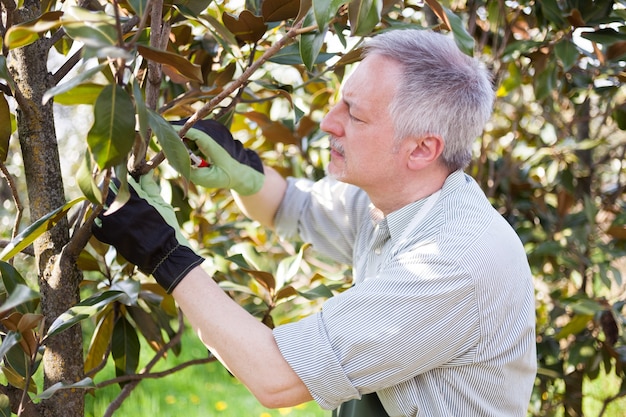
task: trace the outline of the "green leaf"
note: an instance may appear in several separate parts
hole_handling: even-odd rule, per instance
[[[136,330],[128,320],[122,315],[116,322],[113,330],[112,347],[112,356],[114,360],[116,372],[116,376],[130,375],[135,373],[139,363],[140,345]]]
[[[552,63],[548,64],[545,69],[538,74],[535,79],[535,97],[537,101],[541,101],[548,97],[553,91],[556,87],[557,79],[556,77],[555,64],[553,61]]]
[[[77,184],[85,197],[91,202],[95,204],[101,204],[103,203],[101,191],[92,176],[93,169],[92,164],[91,156],[89,153],[85,153],[82,164],[80,165],[76,175]]]
[[[626,34],[611,28],[602,28],[604,29],[599,29],[592,32],[582,32],[581,35],[584,38],[590,41],[595,42],[600,44],[609,45],[613,44],[617,42],[626,40]]]
[[[303,65],[304,63],[300,51],[300,42],[289,45],[283,48],[277,53],[273,56],[269,58],[269,61],[275,63],[285,65]],[[334,54],[326,53],[319,53],[315,61],[315,64],[323,63],[335,56]]]
[[[0,362],[4,361],[5,356],[9,351],[12,347],[18,345],[21,339],[21,334],[13,331],[8,331],[4,337],[1,341],[0,346]]]
[[[112,308],[105,307],[99,316],[99,320],[90,342],[88,350],[85,357],[84,366],[85,373],[88,373],[100,365],[108,353],[108,349],[112,334],[114,321],[114,309]]]
[[[10,139],[12,132],[11,120],[11,116],[10,109],[8,103],[4,94],[0,94],[0,163],[4,163],[7,158]]]
[[[106,63],[94,67],[87,70],[72,78],[67,82],[56,86],[46,91],[43,96],[42,100],[42,104],[46,104],[51,98],[57,95],[68,92],[77,87],[85,81],[89,80],[96,74],[100,72],[107,67]],[[105,86],[100,86],[100,93],[103,88]]]
[[[6,63],[6,57],[0,55],[0,79],[6,80],[12,92],[15,91],[15,84],[11,75],[9,74]]]
[[[10,401],[8,396],[4,394],[0,394],[0,417],[11,417],[12,413],[11,412],[11,408]]]
[[[322,28],[327,27],[332,18],[335,16],[338,10],[342,5],[346,4],[350,0],[314,0],[312,5],[313,7],[313,11],[318,28]]]
[[[97,387],[94,382],[91,378],[87,377],[77,382],[73,383],[59,382],[54,384],[40,394],[35,397],[42,400],[48,399],[54,395],[58,390],[69,389],[73,389],[71,390],[80,389],[93,389]]]
[[[109,85],[104,88],[96,101],[94,111],[94,123],[88,134],[87,141],[93,157],[101,170],[120,164],[126,160],[127,156],[133,145],[135,138],[135,111],[133,103],[129,96],[123,88],[117,85]]]
[[[111,291],[109,290],[85,299],[69,309],[58,317],[51,325],[45,338],[48,338],[60,333],[70,327],[81,321],[91,317],[100,311],[106,306],[127,296],[123,291]]]
[[[150,127],[157,138],[170,165],[176,169],[184,178],[189,179],[191,171],[191,165],[188,151],[178,134],[170,124],[158,114],[148,109],[148,118]]]
[[[137,117],[139,126],[139,132],[141,137],[144,141],[144,143],[148,143],[148,132],[149,128],[148,117],[148,113],[147,108],[144,97],[138,82],[135,78],[132,83],[133,91],[133,96],[137,113]]]
[[[287,257],[281,260],[278,265],[275,276],[277,282],[276,284],[276,288],[281,288],[294,277],[299,270],[301,266],[305,250],[311,245],[308,244],[304,244],[297,254],[293,256]]]
[[[200,66],[192,63],[183,56],[169,52],[138,44],[137,49],[140,55],[147,59],[167,66],[178,75],[192,81],[203,82],[203,78],[202,71]]]
[[[555,53],[557,57],[560,61],[562,65],[564,70],[567,71],[573,67],[577,63],[580,53],[577,47],[571,40],[567,39],[563,39],[555,45]]]
[[[40,295],[29,287],[22,284],[18,284],[10,294],[8,298],[4,301],[0,307],[0,316],[12,309],[39,299]]]
[[[323,45],[326,32],[327,32],[327,27],[320,27],[317,31],[302,34],[299,45],[300,47],[299,52],[303,62],[309,71],[311,71],[315,63]],[[305,18],[303,25],[306,26],[313,25],[315,18],[311,9]]]
[[[593,315],[583,315],[577,314],[562,328],[559,331],[555,336],[556,339],[559,340],[567,337],[573,334],[577,334],[584,330],[587,326],[589,322],[593,319]]]
[[[11,26],[7,31],[5,35],[4,42],[9,49],[19,48],[30,44],[36,41],[40,38],[40,34],[44,33],[50,30],[61,26],[61,18],[65,12],[59,11],[46,12],[38,18],[21,24]]]
[[[351,34],[354,36],[364,36],[370,34],[376,25],[380,22],[383,3],[383,0],[351,0],[348,7],[348,14],[351,27]]]
[[[84,43],[87,47],[96,49],[116,46],[118,33],[115,27],[116,22],[114,18],[101,11],[92,11],[79,7],[69,7],[62,19],[64,31],[73,39]]]
[[[460,50],[469,56],[473,56],[474,52],[474,39],[467,31],[463,22],[460,17],[455,14],[450,10],[446,8],[444,8],[446,14],[456,43]]]
[[[0,261],[7,261],[29,245],[41,235],[57,224],[60,219],[76,204],[86,199],[83,197],[79,197],[52,211],[41,218],[28,227],[11,241],[0,254]]]
[[[128,0],[128,2],[131,7],[135,12],[138,17],[142,17],[145,13],[148,2],[148,0]]]
[[[303,292],[298,291],[299,295],[309,300],[313,300],[321,298],[325,298],[323,299],[334,297],[332,292],[325,284],[320,284],[320,285],[310,290]]]
[[[84,104],[93,105],[104,88],[104,85],[93,83],[86,83],[77,86],[65,92],[55,95],[55,103],[70,106]]]

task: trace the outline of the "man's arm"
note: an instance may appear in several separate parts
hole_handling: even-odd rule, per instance
[[[264,170],[265,178],[262,187],[258,192],[251,195],[244,196],[237,193],[233,192],[234,197],[237,204],[244,214],[251,219],[256,220],[264,226],[270,228],[274,228],[274,218],[284,196],[287,188],[287,182],[277,171],[270,167],[264,165]]]
[[[274,408],[293,406],[313,400],[307,388],[280,353],[271,330],[230,299],[208,274],[200,267],[195,267],[180,283],[172,293],[181,308],[203,342],[218,358],[253,394],[265,407]]]

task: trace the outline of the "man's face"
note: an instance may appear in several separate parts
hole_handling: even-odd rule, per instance
[[[342,90],[342,98],[327,114],[320,125],[321,129],[330,134],[331,160],[328,168],[329,174],[344,182],[356,185],[367,191],[373,191],[389,185],[389,181],[393,181],[395,170],[401,162],[394,146],[394,128],[389,110],[389,106],[400,81],[400,66],[397,62],[378,55],[370,55],[363,60],[346,82]]]

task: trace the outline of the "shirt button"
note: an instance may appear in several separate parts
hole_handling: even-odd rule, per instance
[[[380,255],[381,253],[381,248],[376,248],[374,252],[375,252],[376,255]]]

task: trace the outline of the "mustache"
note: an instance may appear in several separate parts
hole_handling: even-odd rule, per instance
[[[329,141],[330,149],[334,149],[334,150],[343,155],[344,151],[343,146],[334,136],[330,136],[329,139]]]

